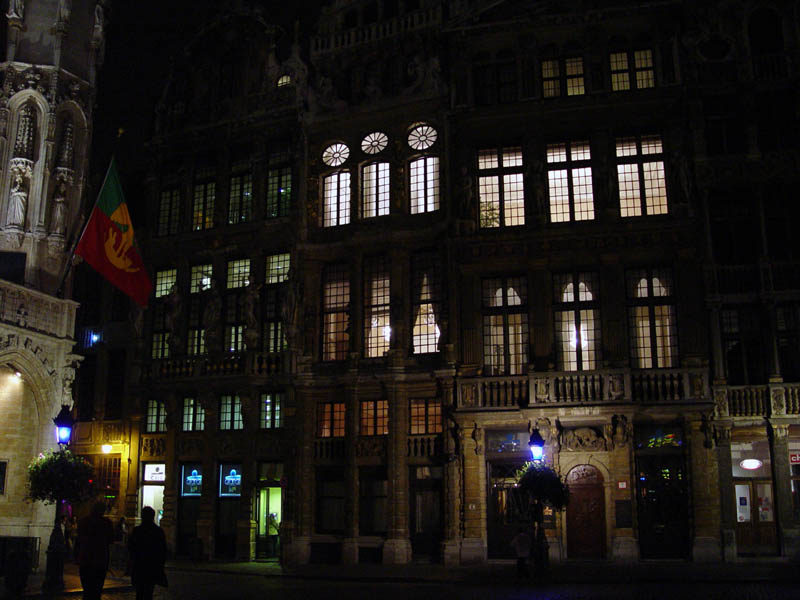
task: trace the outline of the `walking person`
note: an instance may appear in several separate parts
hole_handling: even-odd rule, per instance
[[[131,579],[136,592],[136,600],[152,600],[155,585],[168,586],[164,568],[167,550],[165,536],[162,529],[154,523],[155,511],[150,507],[144,507],[141,512],[142,523],[133,529],[128,538],[128,546],[131,565]]]
[[[520,527],[515,537],[511,540],[510,545],[514,549],[517,559],[517,578],[520,579],[524,578],[529,580],[530,576],[528,566],[528,562],[530,555],[532,543],[532,539],[522,526]]]
[[[78,524],[78,529],[75,552],[79,566],[79,571],[84,600],[100,600],[107,571],[109,566],[110,554],[110,546],[113,541],[113,524],[109,519],[104,517],[106,506],[104,502],[98,502],[93,505],[89,516],[81,520]]]

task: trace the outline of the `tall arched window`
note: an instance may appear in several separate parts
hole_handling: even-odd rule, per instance
[[[414,159],[409,163],[410,209],[411,214],[417,214],[435,211],[439,209],[439,157],[427,155]],[[425,123],[414,124],[408,135],[409,146],[414,150],[425,151],[429,149],[436,143],[438,136],[436,129]]]

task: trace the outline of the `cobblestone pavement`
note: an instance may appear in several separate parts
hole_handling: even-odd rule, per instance
[[[257,600],[323,600],[363,598],[367,600],[419,600],[431,598],[438,600],[587,600],[591,599],[636,600],[659,600],[673,598],[712,600],[795,600],[798,596],[796,583],[688,583],[586,584],[517,585],[513,580],[474,585],[456,583],[338,582],[314,581],[235,574],[171,572],[169,589],[157,588],[156,600]],[[135,593],[130,591],[103,594],[104,600],[135,600]],[[65,595],[60,598],[80,598],[80,595]]]

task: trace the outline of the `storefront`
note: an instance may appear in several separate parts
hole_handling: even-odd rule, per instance
[[[221,463],[219,467],[219,476],[217,506],[215,555],[220,558],[233,558],[236,554],[236,538],[237,522],[241,502],[242,482],[242,465],[238,463]]]
[[[192,544],[196,544],[197,534],[196,524],[199,517],[203,484],[203,466],[199,463],[185,463],[180,465],[181,478],[178,505],[177,532],[177,553],[181,555],[191,555],[198,551]]]
[[[259,464],[258,484],[255,493],[255,508],[254,512],[257,524],[256,531],[256,558],[278,558],[280,554],[280,528],[282,520],[282,496],[284,480],[283,463],[268,462]]]
[[[776,523],[775,498],[772,476],[772,461],[769,441],[762,431],[743,430],[735,430],[731,443],[731,460],[736,517],[736,525],[735,532],[737,553],[741,556],[763,556],[776,555],[778,551]]]
[[[164,512],[164,489],[166,478],[166,468],[164,463],[143,463],[142,474],[141,498],[140,507],[148,506],[154,509],[156,514],[155,516],[156,524],[159,524]]]

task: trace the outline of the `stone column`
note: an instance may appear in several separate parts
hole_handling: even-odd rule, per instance
[[[387,442],[387,475],[390,500],[389,529],[384,547],[382,560],[384,564],[404,564],[410,562],[412,553],[409,532],[409,490],[408,453],[408,418],[409,404],[406,391],[393,382],[388,388],[389,400],[389,434]]]
[[[635,503],[634,494],[635,486],[632,447],[633,443],[632,434],[633,414],[628,415],[615,415],[610,419],[611,439],[609,457],[609,470],[611,489],[612,506],[610,508],[613,515],[610,559],[621,562],[632,562],[638,560],[638,547],[634,532],[633,516]],[[619,511],[626,511],[630,516],[630,522],[618,521],[617,502],[621,503]],[[625,482],[625,488],[618,487],[617,482]]]
[[[770,447],[772,463],[772,474],[774,486],[776,517],[780,548],[780,554],[796,560],[800,557],[800,529],[793,516],[793,503],[790,474],[788,435],[789,425],[781,423],[771,423]]]
[[[461,517],[461,466],[463,458],[463,433],[457,423],[448,417],[444,422],[443,441],[443,446],[446,458],[443,481],[444,487],[443,493],[444,507],[444,539],[442,543],[442,551],[443,563],[447,566],[459,564],[462,538]],[[455,408],[454,371],[437,373],[441,386],[444,391],[443,406],[445,415],[450,415]]]
[[[295,464],[293,487],[295,491],[294,496],[295,503],[293,511],[295,523],[294,530],[290,532],[291,542],[285,546],[284,557],[288,565],[297,565],[308,564],[310,557],[310,542],[314,526],[313,499],[316,493],[315,484],[314,453],[315,431],[315,400],[310,392],[310,374],[299,374],[295,395],[299,446]]]
[[[180,478],[176,472],[177,464],[175,459],[176,455],[175,441],[176,431],[179,426],[180,411],[178,407],[179,401],[175,394],[169,394],[164,399],[166,413],[167,431],[165,435],[165,452],[163,457],[165,464],[165,475],[163,505],[164,514],[159,523],[166,537],[168,547],[172,553],[175,549],[177,541],[177,485]]]
[[[772,383],[779,383],[783,381],[780,366],[778,341],[777,332],[777,318],[775,301],[768,301],[765,308],[767,312],[769,327],[768,332],[769,354],[769,381]]]
[[[345,457],[345,513],[344,536],[342,543],[341,558],[343,564],[357,564],[359,550],[358,546],[359,526],[359,472],[357,462],[356,447],[359,434],[359,398],[357,384],[350,384],[346,392],[346,418]],[[358,376],[356,372],[350,372],[355,381]]]
[[[694,538],[692,548],[692,557],[695,562],[715,562],[721,559],[720,533],[720,499],[719,478],[716,464],[714,460],[710,433],[708,424],[697,415],[693,415],[688,422],[686,428],[689,438],[692,503],[694,518]]]
[[[198,395],[198,401],[205,411],[205,421],[207,430],[204,435],[205,440],[202,465],[203,471],[203,482],[196,526],[196,536],[202,543],[202,553],[204,559],[213,558],[215,554],[215,516],[217,485],[216,445],[211,441],[213,434],[211,430],[218,421],[218,405],[216,395],[212,390]]]
[[[465,443],[463,475],[464,481],[464,537],[461,550],[461,564],[468,564],[485,563],[487,559],[486,533],[486,512],[487,508],[486,493],[486,466],[484,450],[485,432],[474,422],[466,431],[467,439]]]
[[[736,560],[737,554],[735,531],[736,525],[736,511],[732,472],[731,445],[731,425],[728,421],[715,424],[716,440],[716,451],[718,470],[720,501],[720,527],[721,525],[723,560],[728,563]]]
[[[236,524],[236,546],[235,550],[236,560],[247,561],[255,559],[256,533],[257,524],[253,512],[253,495],[256,488],[254,484],[257,474],[254,460],[247,460],[242,455],[242,487]]]
[[[138,506],[139,476],[139,464],[142,416],[138,411],[128,417],[130,430],[129,444],[127,462],[127,476],[125,488],[126,489],[123,514],[128,522],[133,524],[139,515]],[[136,398],[133,401],[132,406],[142,406],[140,399]]]
[[[710,306],[710,323],[711,345],[713,366],[713,382],[716,384],[725,384],[725,369],[722,346],[722,339],[720,321],[720,304],[716,302]]]

